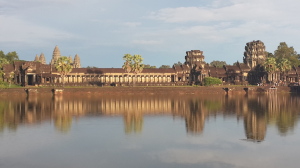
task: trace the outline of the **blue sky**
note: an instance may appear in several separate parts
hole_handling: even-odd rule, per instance
[[[80,56],[82,66],[112,67],[119,68],[123,63],[122,56],[127,53],[132,54],[141,54],[144,58],[144,63],[158,66],[163,65],[172,65],[179,61],[184,62],[185,52],[191,50],[204,50],[205,61],[210,62],[214,60],[225,61],[230,64],[238,60],[242,62],[245,43],[255,40],[262,40],[266,46],[266,50],[273,53],[276,49],[280,42],[286,42],[289,46],[293,46],[300,53],[300,21],[299,17],[300,1],[294,0],[187,0],[69,0],[0,0],[0,49],[6,53],[10,51],[16,51],[22,60],[34,60],[36,54],[44,53],[48,64],[51,59],[54,47],[58,45],[62,55],[74,57],[76,53]]]

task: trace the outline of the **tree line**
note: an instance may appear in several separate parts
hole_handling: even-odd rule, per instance
[[[6,87],[8,84],[10,87],[11,81],[13,78],[14,74],[12,73],[5,77],[8,79],[9,83],[9,84],[5,82],[4,83],[4,78],[3,65],[12,63],[14,61],[19,60],[19,57],[16,51],[9,52],[5,54],[1,49],[0,52],[0,87]]]

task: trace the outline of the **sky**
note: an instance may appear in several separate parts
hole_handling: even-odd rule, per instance
[[[104,68],[120,68],[124,62],[122,58],[124,54],[140,54],[144,59],[143,63],[156,66],[165,65],[171,66],[179,61],[183,63],[186,51],[195,50],[200,50],[204,52],[205,60],[208,63],[214,60],[226,61],[229,65],[237,61],[242,62],[246,43],[255,40],[261,40],[265,45],[267,51],[273,53],[276,49],[280,42],[286,42],[289,46],[293,46],[300,54],[300,19],[298,18],[300,10],[300,1],[295,0],[183,0],[75,0],[0,0],[0,50],[7,52],[16,51],[21,60],[33,61],[36,55],[45,54],[47,64],[51,61],[54,46],[58,46],[63,56],[72,56],[79,55],[82,67],[93,66]]]

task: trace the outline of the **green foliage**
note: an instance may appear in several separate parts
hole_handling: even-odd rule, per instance
[[[273,57],[268,57],[265,61],[263,65],[265,69],[268,73],[273,73],[277,70],[277,66],[276,59]]]
[[[14,61],[19,60],[18,53],[17,55],[16,51],[10,52],[6,54],[1,50],[0,51],[0,69],[2,68],[4,64],[9,64],[13,62]]]
[[[212,77],[205,77],[203,81],[203,85],[205,86],[209,86],[214,85],[222,84],[222,83],[221,79]]]
[[[73,67],[72,66],[69,58],[65,56],[60,57],[54,64],[56,69],[60,74],[62,78],[63,82],[64,85],[64,79],[65,75],[66,75],[70,72],[71,72]]]
[[[125,61],[123,66],[122,67],[127,73],[131,72],[138,73],[142,72],[143,68],[144,68],[144,64],[142,64],[143,60],[142,56],[140,55],[133,55],[133,56],[129,54],[125,54],[123,57],[124,62]]]
[[[8,62],[11,63],[14,61],[19,60],[18,54],[14,51],[12,52],[10,52],[5,55],[7,56],[5,56]]]
[[[157,66],[152,66],[148,64],[144,64],[144,69],[147,68],[151,69],[155,69],[156,67]]]
[[[6,58],[0,57],[0,69],[2,69],[3,65],[8,64],[9,64],[8,60]]]
[[[270,57],[274,57],[275,58],[274,54],[266,51],[266,54],[264,54],[268,57],[266,58]]]
[[[183,63],[182,64],[179,60],[177,63],[174,63],[175,67],[177,65],[182,65]]]
[[[1,49],[0,51],[0,58],[5,58],[5,55],[3,51]]]
[[[296,68],[299,64],[300,66],[300,60],[298,59],[298,55],[296,51],[295,51],[293,47],[288,47],[288,46],[285,42],[281,42],[278,47],[277,50],[274,51],[274,57],[275,57],[277,62],[278,62],[282,59],[284,58],[289,60],[292,66],[296,66]]]
[[[162,65],[158,68],[163,69],[172,68],[168,65]]]
[[[289,70],[291,70],[292,66],[291,67],[291,62],[286,58],[280,58],[282,59],[278,59],[277,66],[280,71],[281,72],[285,72]]]
[[[144,65],[142,63],[143,59],[141,55],[134,55],[133,57],[133,61],[132,68],[133,72],[138,73],[142,72],[142,71],[144,67]]]
[[[92,69],[93,68],[99,68],[95,66],[87,66],[86,68]]]
[[[124,65],[122,67],[127,73],[131,72],[132,61],[133,57],[132,59],[133,56],[129,54],[125,54],[123,57],[123,60],[125,60]]]
[[[220,61],[214,60],[210,63],[210,66],[215,66],[219,68],[223,67],[223,65],[227,65],[228,64],[224,61]]]
[[[8,64],[9,64],[9,63],[5,57],[1,57],[0,55],[0,81],[3,81],[4,79],[3,65]],[[0,53],[1,55],[1,51]]]
[[[18,85],[10,84],[11,83],[0,81],[0,88],[19,88],[22,86]]]

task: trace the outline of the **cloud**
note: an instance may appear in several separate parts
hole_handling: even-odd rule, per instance
[[[136,27],[140,26],[142,24],[139,22],[127,22],[123,23],[124,26],[133,28]]]
[[[196,6],[190,7],[164,8],[152,13],[150,17],[152,19],[164,21],[164,22],[175,23],[196,22],[201,23],[221,21],[257,21],[278,22],[278,20],[287,20],[287,17],[291,17],[296,19],[295,13],[287,11],[285,11],[288,7],[292,11],[296,10],[294,4],[295,3],[284,2],[285,7],[284,9],[280,6],[282,2],[278,0],[267,0],[263,1],[257,0],[250,1],[232,0],[229,4],[227,0],[225,5],[220,5],[223,4],[219,1],[212,1],[211,6],[197,7]]]
[[[149,45],[153,45],[162,44],[162,41],[158,40],[134,40],[130,43],[135,44]]]
[[[70,33],[47,27],[40,26],[17,18],[18,17],[10,16],[4,16],[0,15],[0,22],[3,23],[0,27],[0,42],[13,42],[30,43],[33,45],[37,45],[44,41],[51,40],[51,39],[60,40],[67,40],[71,38],[72,38],[76,37]]]
[[[300,22],[297,21],[298,6],[300,6],[300,2],[296,2],[289,0],[285,2],[278,0],[267,0],[263,1],[257,0],[250,1],[238,0],[229,0],[225,1],[215,0],[201,6],[165,8],[152,12],[148,18],[149,18],[155,21],[162,21],[161,24],[168,25],[167,29],[175,36],[175,35],[183,41],[183,39],[193,39],[189,41],[204,41],[214,43],[219,43],[239,40],[244,39],[245,43],[248,41],[255,40],[271,39],[273,38],[286,40],[292,36],[300,33],[298,26],[300,26]]]

